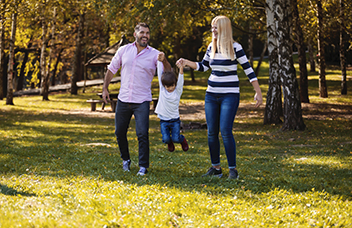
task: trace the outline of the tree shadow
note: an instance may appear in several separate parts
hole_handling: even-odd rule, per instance
[[[15,196],[21,195],[22,196],[30,197],[37,196],[36,194],[24,192],[23,191],[19,191],[13,188],[9,187],[5,185],[0,184],[0,193],[4,195]]]

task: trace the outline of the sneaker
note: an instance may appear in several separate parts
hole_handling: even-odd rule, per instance
[[[186,138],[184,138],[183,142],[181,144],[183,151],[187,151],[189,148],[188,144],[186,140]]]
[[[223,174],[222,173],[221,167],[218,171],[216,168],[212,167],[210,168],[209,169],[206,174],[202,175],[202,177],[211,176],[215,176],[221,178]]]
[[[229,171],[229,175],[228,179],[238,179],[239,176],[238,173],[237,169],[233,168],[232,167]]]
[[[171,153],[172,152],[175,150],[175,147],[172,141],[169,143],[168,144],[168,149]]]
[[[144,176],[146,174],[147,174],[148,171],[147,170],[145,167],[140,167],[140,169],[138,173],[137,174],[137,175]]]
[[[123,161],[123,169],[124,171],[128,171],[129,173],[130,169],[131,160],[125,160],[127,161]]]

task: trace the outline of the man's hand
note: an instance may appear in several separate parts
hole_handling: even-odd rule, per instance
[[[163,52],[159,52],[158,57],[157,55],[157,60],[161,62],[163,62],[165,59],[165,54]]]
[[[108,103],[109,100],[110,102],[109,91],[108,93],[107,89],[103,89],[102,96],[103,99],[106,104]]]

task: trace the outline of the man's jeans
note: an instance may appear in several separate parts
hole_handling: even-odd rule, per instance
[[[127,133],[132,115],[135,117],[136,133],[138,139],[139,145],[139,166],[142,167],[149,168],[149,132],[148,134],[149,126],[149,108],[150,102],[146,101],[140,104],[132,103],[125,103],[118,100],[116,107],[115,118],[115,133],[119,147],[122,160],[129,160],[130,156],[127,138]]]
[[[220,152],[219,129],[220,129],[224,145],[228,163],[229,168],[236,168],[236,146],[232,131],[235,117],[239,104],[240,95],[235,93],[225,94],[218,94],[206,93],[205,100],[205,109],[206,119],[208,130],[208,144],[210,152],[211,160],[213,166],[220,165]]]
[[[180,118],[176,118],[178,119],[173,119],[165,121],[166,120],[160,120],[160,124],[162,136],[162,142],[167,144],[171,142],[179,143],[183,142],[184,138],[184,136],[182,135],[180,135],[180,122],[181,124]]]

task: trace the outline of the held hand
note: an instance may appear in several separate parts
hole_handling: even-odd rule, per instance
[[[163,52],[159,52],[158,57],[157,55],[157,60],[161,62],[163,62],[165,58],[165,54]]]
[[[255,107],[258,108],[263,102],[262,96],[257,94],[257,92],[254,97],[254,101],[255,99],[256,101]]]
[[[180,69],[180,66],[185,66],[185,62],[183,58],[179,58],[181,59],[177,60],[176,64]]]
[[[102,97],[105,103],[106,103],[107,105],[108,101],[110,101],[109,92],[105,89],[103,89]]]

